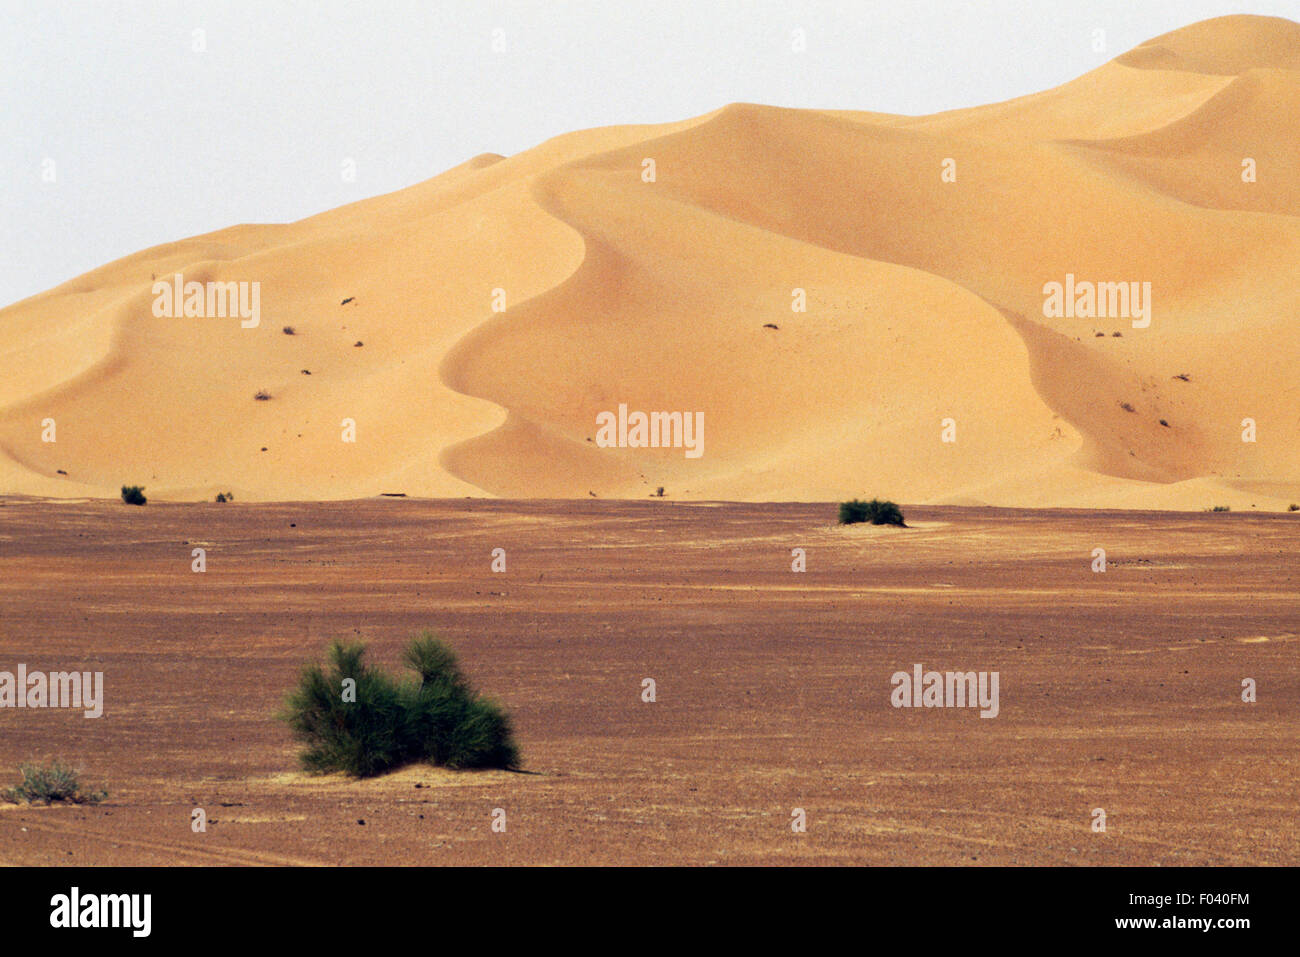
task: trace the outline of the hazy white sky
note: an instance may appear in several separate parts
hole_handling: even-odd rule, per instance
[[[739,101],[798,107],[861,109],[918,114],[1000,100],[1063,83],[1155,35],[1213,16],[1254,12],[1300,19],[1300,0],[839,0],[608,0],[601,2],[466,0],[152,0],[0,0],[0,305],[7,305],[138,249],[243,222],[284,222],[424,180],[481,152],[516,153],[562,132],[594,126],[679,120]],[[791,51],[795,30],[805,31],[807,51]],[[1105,52],[1092,49],[1096,29],[1105,30]],[[342,164],[354,160],[355,180],[344,181]]]

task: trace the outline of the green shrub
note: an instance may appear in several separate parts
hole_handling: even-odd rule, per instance
[[[121,487],[121,497],[124,503],[132,505],[138,505],[142,506],[146,504],[147,500],[143,493],[143,487],[139,486],[127,486],[125,485]]]
[[[78,804],[98,804],[107,797],[107,792],[102,790],[88,794],[82,793],[76,772],[55,760],[49,766],[27,763],[20,765],[19,770],[22,780],[18,786],[4,791],[3,796],[8,802],[48,805],[54,801]]]
[[[358,777],[374,776],[404,765],[422,761],[451,768],[518,768],[519,754],[507,714],[491,700],[479,697],[462,673],[452,651],[426,631],[410,641],[403,660],[418,679],[402,681],[364,662],[364,644],[335,642],[329,649],[327,666],[308,664],[288,699],[285,719],[306,749],[300,756],[304,767],[314,772],[343,771]],[[344,700],[344,679],[355,681],[353,700]]]
[[[874,499],[869,502],[863,502],[856,500],[841,503],[839,507],[839,524],[850,524],[868,522],[875,525],[894,525],[906,528],[901,509],[893,502]]]
[[[1228,512],[1231,510],[1229,506],[1220,505],[1215,505],[1212,509],[1208,510],[1216,513],[1221,512]]]

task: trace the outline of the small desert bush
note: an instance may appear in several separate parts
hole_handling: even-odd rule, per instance
[[[1209,511],[1217,513],[1222,512],[1228,512],[1231,510],[1229,506],[1221,505],[1217,505],[1212,507]]]
[[[1300,511],[1300,505],[1293,503],[1288,506],[1288,511],[1293,512]]]
[[[267,401],[272,398],[271,394],[264,389],[257,392],[254,397],[256,401]]]
[[[288,699],[285,717],[297,738],[307,746],[301,757],[304,767],[314,772],[343,771],[357,777],[373,776],[410,763],[426,762],[451,768],[517,768],[520,758],[508,716],[495,702],[478,696],[462,673],[451,650],[427,631],[412,639],[405,651],[404,662],[416,678],[403,680],[364,662],[364,644],[335,642],[329,649],[327,665],[308,664]],[[356,683],[344,693],[345,679]]]
[[[122,500],[126,504],[143,506],[147,503],[147,499],[143,493],[143,487],[139,486],[129,486],[123,485],[120,492]]]
[[[108,796],[106,791],[88,793],[82,792],[76,771],[55,760],[47,766],[31,763],[20,764],[19,770],[22,780],[18,786],[4,791],[3,796],[9,802],[47,805],[53,802],[64,802],[78,804],[98,804]]]
[[[215,499],[216,503],[225,503],[234,501],[234,497],[232,492],[226,492],[222,493],[218,493]]]
[[[869,522],[875,525],[895,525],[906,528],[901,510],[894,502],[873,499],[869,503],[856,500],[841,503],[839,507],[839,524],[849,524]]]

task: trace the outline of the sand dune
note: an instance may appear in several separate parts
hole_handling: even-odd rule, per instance
[[[121,483],[143,484],[154,498],[334,499],[378,494],[643,497],[662,486],[673,499],[816,500],[874,493],[907,502],[1158,508],[1283,508],[1300,497],[1300,25],[1277,18],[1232,16],[1196,24],[1151,41],[1067,85],[1010,102],[922,117],[732,105],[683,123],[580,131],[509,158],[485,154],[422,184],[285,225],[246,225],[146,250],[0,311],[0,491],[58,497],[114,494]],[[618,409],[703,413],[704,453],[695,459],[678,448],[598,448],[596,415]],[[239,317],[155,317],[153,283],[179,274],[187,281],[260,283],[260,325],[243,329]],[[1044,315],[1044,285],[1078,281],[1150,284],[1150,320]]]

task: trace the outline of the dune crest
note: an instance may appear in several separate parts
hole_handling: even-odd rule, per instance
[[[868,493],[907,502],[1138,508],[1283,508],[1300,497],[1300,25],[1279,18],[1236,16],[1201,22],[1152,40],[1062,87],[1003,103],[918,118],[734,104],[682,123],[576,131],[509,158],[485,153],[429,181],[285,225],[246,225],[141,251],[1,311],[0,492],[63,497],[116,494],[121,483],[144,485],[151,499],[337,499],[400,491],[415,496],[647,497],[660,488],[676,499],[823,500]],[[623,404],[633,409],[701,412],[707,440],[699,459],[674,448],[598,447],[596,417]],[[155,316],[153,283],[180,273],[186,282],[260,284],[261,319]],[[1045,287],[1096,286],[1093,306],[1047,315]],[[1148,323],[1118,305],[1149,287]]]

